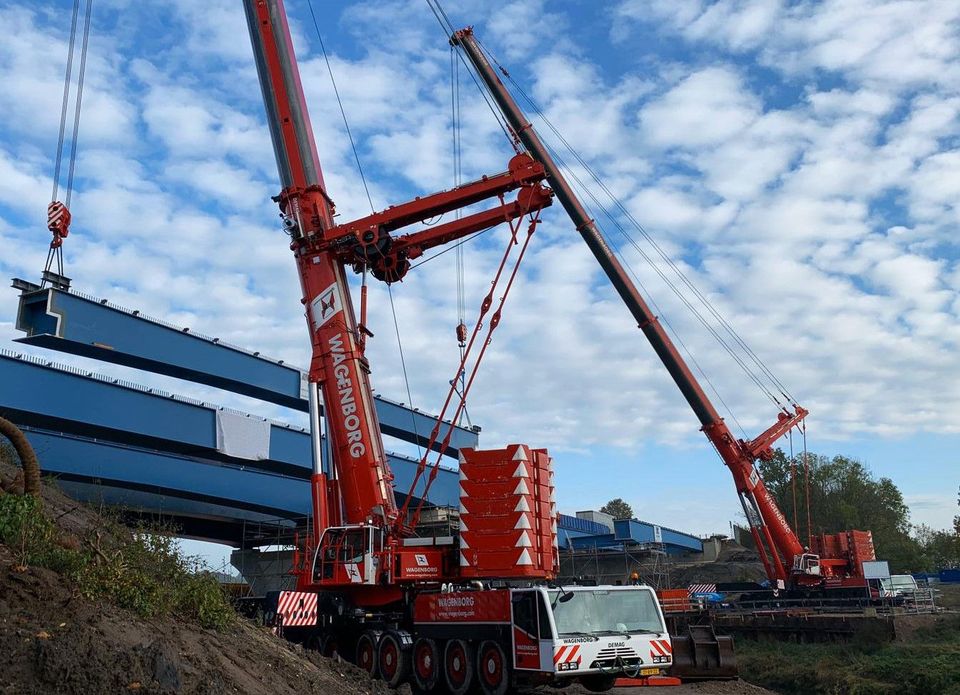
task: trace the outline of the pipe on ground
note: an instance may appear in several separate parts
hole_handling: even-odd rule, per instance
[[[24,485],[24,494],[40,498],[40,469],[38,459],[32,446],[22,431],[12,422],[0,416],[0,433],[9,440],[19,457],[23,473]]]

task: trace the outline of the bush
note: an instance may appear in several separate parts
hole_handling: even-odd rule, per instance
[[[203,570],[198,559],[184,557],[170,527],[142,526],[133,532],[116,522],[108,520],[76,549],[63,546],[59,529],[43,513],[38,500],[32,497],[6,494],[0,496],[0,542],[11,548],[18,564],[45,567],[63,575],[73,582],[81,595],[91,599],[106,599],[143,617],[155,617],[173,614],[198,621],[203,627],[221,629],[227,627],[235,615],[226,595],[214,577]]]
[[[917,631],[911,642],[874,645],[856,643],[835,645],[758,642],[737,639],[738,660],[742,677],[748,681],[787,694],[829,693],[835,695],[924,695],[932,693],[957,695],[960,691],[960,631],[957,621],[946,620],[931,629]]]

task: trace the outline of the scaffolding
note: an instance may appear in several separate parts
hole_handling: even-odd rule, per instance
[[[567,581],[578,580],[590,580],[600,584],[625,585],[630,583],[632,573],[637,572],[640,583],[649,585],[656,589],[668,588],[670,584],[670,558],[663,543],[647,543],[633,544],[623,543],[618,547],[594,547],[580,550],[569,548],[560,552],[560,578]]]

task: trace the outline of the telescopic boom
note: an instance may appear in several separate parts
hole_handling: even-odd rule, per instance
[[[752,442],[737,440],[708,398],[668,335],[608,245],[539,137],[499,78],[474,37],[472,29],[468,28],[455,32],[450,41],[462,47],[491,93],[514,133],[534,158],[544,166],[549,184],[586,243],[700,421],[703,430],[731,471],[757,546],[770,579],[787,581],[791,568],[785,565],[804,553],[804,549],[754,468],[754,461],[772,456],[771,444],[805,417],[808,412],[797,405],[794,413],[781,412],[777,423]],[[764,551],[764,544],[772,550],[769,558]]]

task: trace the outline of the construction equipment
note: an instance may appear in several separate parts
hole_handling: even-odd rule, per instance
[[[550,584],[558,568],[552,461],[546,451],[518,444],[491,451],[461,450],[460,524],[457,536],[418,537],[418,520],[425,495],[438,470],[426,462],[438,441],[443,452],[451,435],[439,418],[403,507],[397,505],[373,405],[366,357],[365,292],[361,293],[360,319],[356,319],[346,279],[346,267],[389,283],[401,280],[424,250],[506,222],[512,235],[472,333],[457,327],[464,354],[442,413],[454,402],[457,419],[529,241],[554,193],[543,185],[547,170],[529,154],[518,151],[505,172],[407,202],[349,223],[334,224],[334,205],[324,185],[282,0],[243,0],[282,186],[277,200],[297,263],[312,348],[309,382],[314,461],[312,481],[313,532],[294,557],[297,590],[270,595],[263,609],[285,636],[349,658],[395,687],[405,682],[422,691],[463,694],[478,686],[485,694],[507,693],[515,682],[562,684],[575,679],[593,691],[610,689],[618,676],[660,677],[672,663],[671,643],[655,593],[648,587],[564,587]],[[395,234],[406,226],[495,197],[500,205],[415,232]],[[321,404],[330,453],[325,467],[321,431]],[[475,345],[480,347],[468,379],[463,376]]]
[[[737,439],[709,399],[659,320],[641,295],[569,184],[548,150],[499,78],[484,51],[469,28],[455,33],[451,41],[462,47],[484,82],[510,127],[536,161],[543,165],[555,196],[569,216],[698,418],[707,437],[731,472],[759,554],[771,583],[780,588],[806,589],[864,585],[862,561],[874,559],[871,532],[854,531],[812,538],[808,548],[803,545],[766,488],[755,465],[757,460],[769,460],[774,455],[772,444],[802,422],[809,412],[795,403],[792,412],[783,407],[776,422],[752,441]]]

